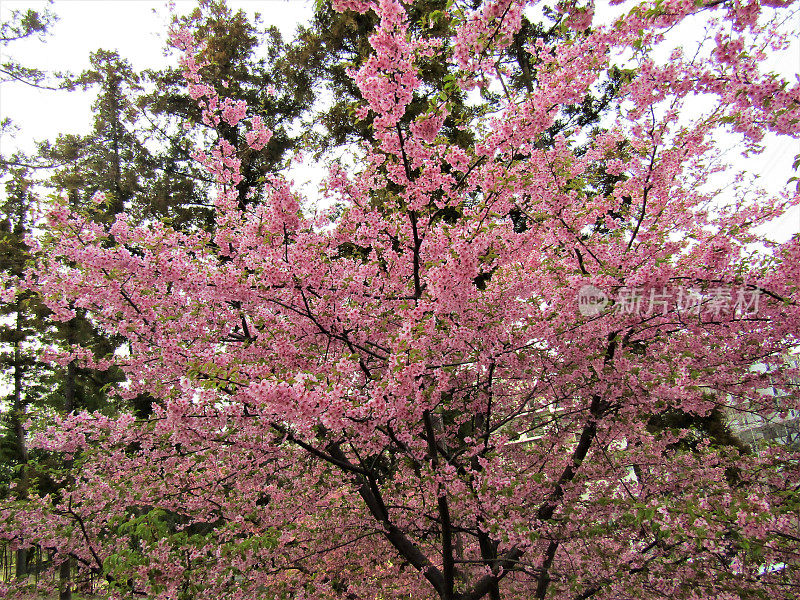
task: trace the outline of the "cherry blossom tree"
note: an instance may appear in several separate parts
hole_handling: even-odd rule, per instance
[[[127,352],[103,358],[77,346],[57,360],[121,366],[129,379],[117,392],[124,398],[146,393],[156,399],[150,418],[76,413],[34,433],[35,445],[71,461],[72,469],[51,474],[61,491],[3,507],[1,536],[19,545],[35,542],[108,579],[112,593],[163,598],[439,598],[447,600],[554,598],[794,598],[800,593],[800,469],[796,447],[747,448],[725,426],[724,415],[739,409],[767,416],[798,408],[794,369],[783,358],[797,346],[800,237],[773,243],[759,232],[800,201],[791,190],[777,197],[758,192],[758,183],[722,164],[720,133],[737,135],[745,152],[755,152],[765,135],[796,138],[800,132],[800,86],[762,69],[763,60],[789,47],[792,1],[659,1],[620,7],[621,16],[607,25],[593,24],[593,5],[558,4],[561,37],[528,47],[532,90],[505,87],[502,56],[526,12],[542,9],[536,2],[489,0],[472,9],[457,3],[432,18],[449,20],[455,34],[449,39],[409,33],[406,5],[397,0],[339,0],[336,10],[375,11],[380,23],[370,40],[373,53],[350,71],[365,100],[355,118],[372,120],[375,143],[354,150],[356,168],[333,163],[324,192],[331,208],[312,212],[285,177],[269,176],[267,201],[245,206],[236,195],[240,160],[226,140],[194,154],[217,180],[214,231],[176,230],[158,221],[134,226],[122,213],[107,227],[56,202],[49,215],[48,238],[30,241],[43,259],[29,282],[63,320],[82,310],[103,330],[127,340]],[[469,148],[451,145],[441,133],[449,113],[447,91],[427,98],[430,109],[407,127],[400,123],[408,104],[428,94],[418,75],[419,65],[434,58],[447,64],[455,87],[465,91],[502,90],[503,104],[457,124],[475,141]],[[209,122],[240,126],[250,148],[263,148],[271,134],[243,103],[226,101],[201,77],[192,30],[173,31],[190,93]],[[621,82],[601,123],[582,125],[564,116],[612,79]],[[691,49],[674,45],[672,36],[691,21],[704,33]],[[767,371],[780,393],[764,394]],[[558,118],[565,126],[545,138]]]

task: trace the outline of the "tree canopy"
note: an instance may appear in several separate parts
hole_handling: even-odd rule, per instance
[[[36,264],[26,277],[6,278],[7,297],[36,293],[59,322],[86,322],[117,343],[110,349],[73,336],[57,358],[63,365],[124,373],[117,411],[77,410],[33,423],[31,444],[46,458],[50,489],[33,487],[0,503],[0,536],[19,548],[37,545],[108,581],[108,593],[118,597],[187,598],[443,599],[794,598],[800,593],[800,448],[788,445],[746,446],[727,425],[727,416],[741,410],[769,419],[798,410],[796,351],[800,310],[800,235],[778,244],[760,231],[800,201],[792,186],[775,198],[719,160],[721,132],[737,135],[743,152],[753,151],[767,133],[795,140],[800,133],[800,85],[761,68],[798,33],[785,28],[794,3],[678,0],[632,3],[608,24],[593,23],[593,4],[509,1],[404,3],[399,0],[338,0],[318,12],[320,23],[335,23],[350,64],[332,61],[321,30],[302,32],[297,47],[274,44],[276,64],[301,56],[340,93],[327,108],[328,130],[305,141],[318,149],[352,140],[352,161],[330,161],[324,194],[330,208],[312,211],[281,167],[282,152],[297,142],[280,135],[280,119],[301,116],[305,95],[261,88],[272,76],[264,62],[249,81],[247,64],[218,41],[247,26],[237,21],[210,37],[222,9],[206,1],[209,17],[176,20],[170,40],[181,52],[180,82],[168,73],[170,96],[150,106],[175,106],[193,168],[214,183],[204,189],[210,216],[201,226],[138,213],[119,170],[92,191],[92,205],[78,205],[66,194],[51,199],[46,232],[29,240]],[[97,104],[104,123],[122,120],[122,92],[111,77],[125,70],[116,57],[98,55],[94,80],[108,91]],[[701,23],[702,36],[678,47],[671,36],[689,21]],[[98,126],[97,139],[126,141],[121,131]],[[125,400],[151,401],[148,410],[125,409]],[[297,62],[280,77],[296,82]]]

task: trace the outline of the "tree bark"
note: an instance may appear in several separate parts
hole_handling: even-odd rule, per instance
[[[71,559],[67,558],[60,566],[59,571],[59,600],[72,600],[71,566]]]
[[[27,575],[27,557],[28,559],[27,549],[18,549],[16,552],[15,575],[18,578],[25,578]]]
[[[23,415],[26,413],[27,401],[23,393],[23,370],[21,341],[22,343],[22,299],[17,297],[16,310],[13,362],[13,378],[14,382],[12,408],[10,417],[18,459],[22,468],[18,484],[17,497],[21,500],[27,496],[28,480],[25,466],[28,460],[28,455],[25,435]],[[25,578],[28,574],[27,564],[28,560],[28,549],[23,548],[16,551],[16,561],[15,574],[17,578]]]

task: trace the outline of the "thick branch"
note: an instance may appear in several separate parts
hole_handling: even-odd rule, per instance
[[[446,492],[437,485],[437,502],[441,524],[442,536],[442,550],[443,570],[445,593],[442,600],[449,600],[453,598],[454,590],[454,560],[451,521]],[[427,435],[431,465],[435,475],[438,463],[438,453],[434,429],[429,410],[424,410],[423,417]]]
[[[370,513],[383,526],[383,535],[400,554],[407,561],[425,576],[440,596],[445,597],[445,583],[443,575],[411,540],[391,521],[386,507],[374,478],[358,474],[355,478],[355,482],[359,484],[359,493]],[[349,472],[358,472],[358,467],[352,464],[341,449],[336,443],[331,443],[328,447],[329,454],[341,464],[349,465]]]

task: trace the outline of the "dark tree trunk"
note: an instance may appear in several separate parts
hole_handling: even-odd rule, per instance
[[[23,393],[23,366],[21,346],[22,338],[22,301],[18,298],[16,309],[16,317],[13,362],[13,376],[14,384],[12,406],[10,418],[16,446],[17,459],[22,466],[17,494],[19,499],[24,499],[27,495],[28,482],[27,473],[25,468],[28,458],[24,426],[24,415],[26,411],[27,400]],[[16,553],[16,563],[15,574],[19,579],[28,576],[28,549],[18,549]]]
[[[59,600],[72,600],[71,564],[71,560],[68,559],[60,565],[59,572],[59,578],[60,582],[59,589]]]
[[[18,549],[16,552],[16,557],[15,574],[17,578],[25,578],[27,575],[27,565],[28,553],[27,549]]]

